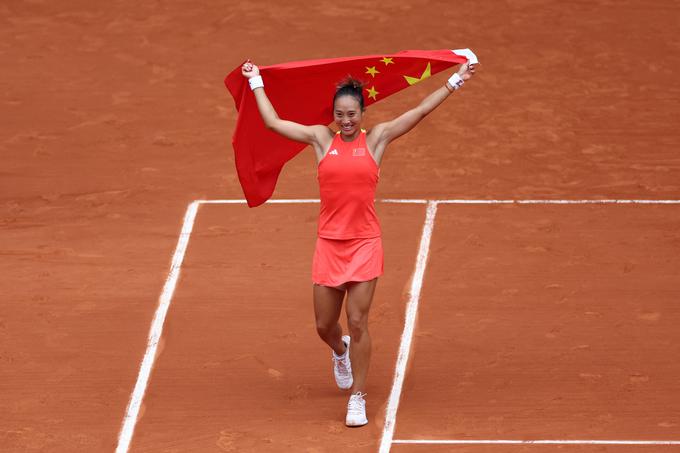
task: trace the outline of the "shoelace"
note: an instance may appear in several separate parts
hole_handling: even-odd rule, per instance
[[[347,365],[346,358],[342,358],[336,357],[335,354],[332,358],[336,367],[340,374],[345,375],[350,375],[349,370]]]
[[[365,406],[365,402],[364,397],[368,394],[360,392],[356,392],[350,396],[348,404],[348,411],[363,411]]]

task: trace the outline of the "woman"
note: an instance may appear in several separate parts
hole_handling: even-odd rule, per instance
[[[368,330],[368,316],[378,277],[383,274],[383,253],[380,228],[374,205],[374,196],[379,174],[379,166],[386,148],[392,141],[408,132],[475,73],[474,65],[465,64],[441,87],[429,95],[417,106],[391,121],[375,125],[369,132],[362,128],[364,109],[363,85],[350,77],[338,85],[333,101],[334,121],[338,129],[337,133],[325,125],[304,125],[280,119],[266,94],[258,68],[249,59],[242,67],[242,75],[248,79],[266,127],[290,139],[311,145],[316,153],[320,188],[321,204],[317,239],[312,268],[314,310],[318,335],[332,350],[335,377],[338,387],[351,390],[346,419],[346,426],[361,426],[367,424],[365,408],[365,386],[371,351],[371,341]],[[344,336],[339,322],[344,296],[347,295],[346,311],[349,334]]]

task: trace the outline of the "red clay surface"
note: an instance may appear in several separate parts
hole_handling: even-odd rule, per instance
[[[675,357],[680,356],[680,312],[676,309],[680,276],[680,206],[448,206],[440,206],[431,246],[431,255],[423,288],[411,370],[406,380],[394,439],[639,439],[676,440],[680,421],[680,384]]]
[[[242,198],[229,145],[236,115],[222,77],[248,57],[263,65],[302,59],[392,52],[404,49],[473,48],[483,62],[477,76],[411,133],[392,145],[381,169],[380,198],[680,198],[680,135],[677,131],[680,5],[672,1],[537,2],[529,0],[443,2],[386,1],[378,5],[342,5],[336,2],[111,2],[12,0],[0,4],[0,157],[0,444],[5,452],[113,452],[187,203],[198,198]],[[456,208],[443,207],[435,235],[414,356],[397,422],[397,435],[492,435],[491,429],[518,436],[590,433],[594,436],[669,437],[678,430],[677,335],[668,327],[678,318],[677,261],[677,208],[667,207],[524,208],[471,208],[463,211],[472,224],[438,228],[456,219]],[[341,425],[343,399],[328,392],[328,353],[314,337],[308,279],[316,210],[308,208],[202,208],[182,279],[168,316],[168,328],[131,451],[212,451],[260,451],[305,442],[301,451],[374,451],[380,435],[382,410],[389,387],[408,281],[412,271],[423,209],[403,207],[383,211],[389,274],[381,280],[371,327],[377,345],[370,377],[369,428],[345,432]],[[317,197],[313,153],[305,151],[285,168],[275,196],[279,198]],[[413,106],[448,76],[441,74],[370,109],[366,126],[392,117]],[[525,222],[525,228],[539,228],[545,219],[563,227],[562,233],[543,231],[534,239],[513,230],[528,247],[540,238],[548,252],[532,252],[501,241],[502,222]],[[461,280],[447,279],[471,324],[452,317],[439,287],[447,258]],[[437,338],[452,339],[448,386],[440,387],[442,368],[427,374],[427,357],[442,351]],[[455,232],[476,234],[488,249],[464,263],[451,250],[466,239]],[[567,268],[564,255],[549,255],[571,243],[596,269]],[[672,447],[569,447],[562,451],[669,451]],[[525,393],[521,412],[510,412],[503,388]],[[457,392],[466,381],[479,391],[465,400],[466,414],[460,412]],[[482,273],[500,272],[504,255],[513,280],[484,280]],[[455,451],[529,451],[524,447],[456,447]],[[545,289],[545,282],[520,274],[523,269],[552,279],[564,288]],[[394,446],[393,451],[449,451],[453,448]],[[588,250],[576,247],[574,224],[588,237]],[[630,253],[638,254],[630,278],[620,275]],[[256,326],[243,306],[247,302],[261,307]],[[230,228],[244,236],[237,247],[227,239]],[[251,269],[247,285],[232,272]],[[305,355],[281,346],[289,343],[304,348]],[[530,446],[533,452],[553,451],[559,448]],[[462,416],[466,429],[448,422]],[[486,413],[474,403],[487,401]]]

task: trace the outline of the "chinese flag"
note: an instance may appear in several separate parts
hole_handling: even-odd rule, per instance
[[[280,118],[307,125],[320,124],[329,124],[333,121],[332,102],[337,83],[349,74],[365,82],[364,98],[368,106],[450,67],[467,62],[477,63],[477,59],[469,49],[454,50],[409,50],[387,55],[375,55],[302,61],[259,67],[265,86],[266,93]],[[307,144],[292,141],[266,128],[261,117],[253,94],[239,65],[225,79],[225,84],[233,97],[239,114],[235,131],[232,139],[238,176],[249,206],[256,207],[271,197],[283,165],[303,149]]]

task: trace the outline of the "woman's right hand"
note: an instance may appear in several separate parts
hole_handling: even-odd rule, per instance
[[[468,62],[463,64],[457,73],[461,78],[464,82],[470,79],[474,74],[477,66]]]
[[[258,76],[260,74],[259,69],[257,66],[252,63],[250,59],[248,59],[242,66],[242,75],[248,79]]]

